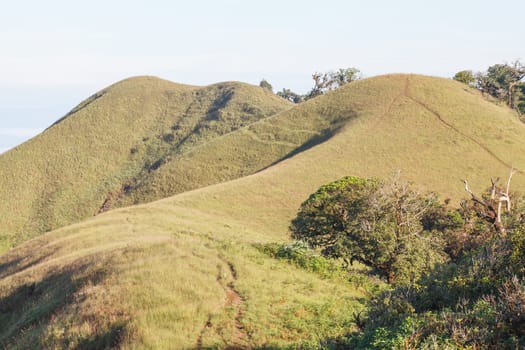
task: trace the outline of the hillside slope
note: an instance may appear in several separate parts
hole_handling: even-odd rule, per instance
[[[277,217],[291,217],[303,199],[321,185],[349,174],[386,178],[398,171],[422,189],[439,193],[442,199],[449,198],[456,202],[465,197],[462,179],[468,179],[474,191],[479,193],[490,185],[490,178],[500,177],[506,179],[512,166],[518,171],[513,179],[513,189],[518,190],[525,188],[525,126],[511,110],[488,102],[476,91],[452,80],[412,75],[389,75],[359,81],[307,102],[279,115],[264,119],[194,149],[179,160],[180,167],[191,160],[192,164],[203,164],[191,175],[198,178],[248,164],[245,160],[270,155],[275,148],[268,146],[263,154],[257,152],[261,147],[240,148],[239,144],[262,144],[271,139],[293,143],[293,138],[302,132],[313,129],[324,130],[325,142],[317,143],[322,137],[314,138],[313,147],[301,153],[290,152],[291,157],[257,174],[217,187],[204,188],[203,193],[213,188],[215,200],[206,195],[202,200],[198,200],[200,191],[192,192],[187,204],[185,194],[177,197],[186,205],[217,209],[221,214],[246,220],[246,215],[254,214],[249,221],[260,222],[264,228]],[[235,155],[224,159],[224,164],[211,162],[209,158],[211,148],[221,153]],[[284,221],[268,232],[285,230],[289,221]],[[257,211],[246,211],[254,202],[261,206]],[[265,194],[270,189],[279,195]]]
[[[122,81],[97,93],[82,103],[40,135],[0,157],[0,251],[4,248],[33,236],[37,233],[51,230],[107,210],[122,197],[131,196],[137,183],[153,183],[156,172],[163,172],[168,182],[182,181],[188,189],[239,177],[234,174],[229,177],[218,174],[210,177],[206,183],[177,178],[165,172],[164,168],[181,154],[215,138],[258,120],[290,108],[291,104],[261,88],[241,83],[224,83],[203,87],[184,86],[152,77],[138,77]],[[175,193],[157,193],[158,199]],[[192,165],[188,163],[186,171],[192,172]]]
[[[464,86],[449,80],[409,75],[391,75],[360,81],[305,103],[291,110],[220,137],[187,152],[186,158],[205,163],[210,153],[205,148],[235,150],[241,159],[253,156],[251,148],[238,149],[239,138],[258,143],[292,126],[299,130],[318,120],[337,127],[327,133],[325,141],[253,175],[184,193],[149,204],[111,211],[84,222],[55,231],[24,243],[0,258],[0,340],[3,345],[22,348],[35,347],[93,348],[105,345],[126,348],[265,348],[298,347],[304,341],[316,343],[340,336],[351,328],[350,311],[359,310],[366,293],[358,284],[345,282],[337,278],[322,278],[261,253],[256,244],[289,240],[287,228],[300,203],[321,184],[348,174],[386,177],[398,169],[424,189],[437,191],[455,200],[463,196],[462,178],[468,178],[476,192],[485,189],[490,176],[507,176],[510,164],[519,169],[512,183],[514,190],[524,189],[525,181],[522,171],[525,167],[525,128],[511,111],[491,104]]]

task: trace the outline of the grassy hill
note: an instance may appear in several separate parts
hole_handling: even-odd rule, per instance
[[[462,193],[457,180],[467,177],[480,191],[491,176],[504,176],[510,166],[523,167],[523,125],[511,111],[486,101],[475,91],[453,81],[419,76],[391,75],[359,81],[329,94],[294,107],[264,89],[240,83],[221,83],[202,88],[180,85],[150,77],[132,78],[116,84],[92,96],[42,134],[12,151],[0,156],[0,198],[4,204],[0,209],[0,251],[42,232],[46,232],[114,208],[152,201],[197,188],[252,174],[321,143],[321,148],[315,147],[308,156],[319,158],[313,163],[329,181],[346,174],[387,176],[400,168],[409,179],[456,200]]]
[[[165,170],[185,152],[240,127],[290,108],[291,104],[261,88],[241,83],[224,83],[203,87],[184,86],[152,77],[139,77],[122,81],[97,93],[82,103],[40,135],[11,151],[0,156],[0,230],[0,251],[11,245],[43,232],[64,226],[107,210],[123,197],[133,196],[136,187],[148,185],[155,190],[157,173],[171,183],[184,183],[184,189],[191,189],[237,177],[240,174],[217,174],[208,177],[205,184],[186,176],[182,178]],[[162,198],[177,192],[153,191],[148,199]],[[189,167],[182,173],[192,174],[192,164],[185,164]]]
[[[283,260],[275,259],[261,251],[260,244],[289,240],[287,228],[300,203],[320,185],[348,174],[385,177],[399,169],[423,189],[436,191],[457,201],[464,194],[460,178],[467,178],[476,192],[486,187],[491,176],[506,176],[511,165],[520,170],[513,179],[513,189],[522,189],[525,183],[525,127],[511,111],[485,101],[477,92],[450,80],[410,75],[390,75],[359,81],[270,117],[265,118],[187,150],[177,160],[180,169],[191,162],[194,179],[207,179],[209,173],[241,168],[256,157],[282,160],[257,173],[235,180],[189,191],[153,203],[109,211],[89,220],[48,233],[22,244],[0,257],[0,345],[22,348],[99,348],[107,345],[125,348],[291,348],[339,337],[352,328],[351,313],[361,308],[368,291],[366,278],[358,275],[349,282],[337,274],[325,275],[304,270]],[[148,184],[136,183],[137,193],[148,193]],[[221,162],[211,161],[214,154],[221,154]]]

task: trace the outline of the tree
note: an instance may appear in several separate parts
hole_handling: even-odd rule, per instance
[[[496,64],[489,67],[486,73],[478,73],[477,80],[477,86],[482,92],[487,93],[496,98],[505,102],[510,108],[516,108],[516,104],[522,96],[520,87],[522,81],[525,77],[525,68],[518,60],[512,64]]]
[[[487,198],[476,196],[469,187],[467,180],[463,180],[465,185],[465,189],[471,196],[472,200],[476,205],[475,209],[480,217],[492,224],[495,229],[501,236],[505,236],[507,230],[502,221],[502,211],[505,210],[509,212],[511,211],[510,187],[511,180],[514,173],[514,169],[511,169],[505,188],[499,187],[497,184],[500,178],[491,179],[491,183],[490,196]],[[505,207],[502,206],[505,202]]]
[[[339,70],[332,74],[333,78],[336,83],[337,87],[340,87],[344,85],[354,81],[360,79],[361,77],[360,71],[355,68],[352,67],[348,68],[344,68],[346,69],[340,68]]]
[[[270,91],[273,92],[273,87],[267,80],[263,79],[262,79],[259,85],[262,88]]]
[[[432,221],[426,220],[428,216],[440,212],[440,206],[434,194],[423,195],[409,188],[408,184],[396,176],[391,182],[382,182],[375,179],[366,179],[349,176],[321,187],[302,204],[297,216],[292,222],[291,229],[294,238],[303,239],[315,247],[320,247],[323,254],[331,257],[344,258],[350,262],[357,261],[371,267],[387,278],[389,283],[406,283],[416,280],[421,273],[444,259],[443,240],[433,232]]]
[[[459,72],[458,72],[454,75],[453,79],[457,81],[465,84],[471,86],[475,86],[476,80],[475,76],[471,70],[464,70]]]
[[[315,72],[312,76],[314,82],[314,86],[306,95],[300,95],[294,92],[289,89],[283,88],[283,90],[276,93],[279,96],[295,103],[299,103],[340,87],[353,81],[360,79],[361,75],[359,70],[355,68],[342,68],[335,72],[332,71],[324,73]],[[263,82],[267,83],[264,79],[259,85],[263,88]]]
[[[525,113],[525,83],[521,83],[517,88],[518,88],[519,92],[518,102],[516,107],[518,111],[521,115],[524,115]]]
[[[314,81],[314,86],[309,93],[304,96],[305,100],[315,97],[324,93],[338,88],[353,81],[360,79],[360,71],[355,68],[342,68],[335,72],[332,71],[323,73],[316,72],[311,76]]]
[[[303,96],[300,95],[294,92],[289,89],[283,88],[283,90],[277,92],[277,95],[291,102],[295,103],[299,103],[303,101]]]

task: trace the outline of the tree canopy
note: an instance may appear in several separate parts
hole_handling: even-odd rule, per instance
[[[268,90],[273,92],[273,87],[266,79],[262,79],[260,83],[259,84],[260,87]]]
[[[509,192],[510,176],[505,190],[497,186],[497,180],[492,180],[492,185],[485,194],[477,196],[465,183],[465,187],[471,198],[463,201],[460,208],[448,212],[448,224],[439,229],[447,240],[446,250],[449,254],[448,259],[422,274],[416,283],[398,285],[375,296],[369,302],[366,317],[360,320],[361,330],[347,347],[358,349],[525,349],[525,198]],[[513,202],[499,212],[498,202],[508,200]],[[501,217],[499,222],[504,226],[503,230],[495,221],[495,214]]]
[[[484,93],[488,94],[499,100],[504,102],[511,108],[515,109],[521,114],[525,113],[525,82],[523,81],[525,77],[525,66],[518,60],[513,63],[495,64],[491,66],[484,72],[479,72],[473,75],[472,71],[466,70],[456,73],[453,79],[475,87]]]
[[[305,99],[309,99],[340,87],[347,84],[360,78],[360,72],[358,69],[350,67],[352,68],[342,68],[334,72],[332,71],[321,73],[317,72],[312,75],[312,79],[314,80],[314,86],[309,93],[305,94]]]
[[[464,70],[454,74],[456,75],[452,78],[455,80],[468,85],[471,86],[475,86],[476,80],[476,78],[471,70]]]
[[[353,81],[360,79],[361,75],[358,69],[352,67],[350,68],[341,68],[336,71],[330,71],[322,73],[316,72],[312,74],[312,78],[314,81],[314,85],[310,91],[303,95],[298,94],[289,89],[285,88],[281,91],[277,91],[277,95],[290,101],[295,103],[299,103],[327,92],[338,88]]]
[[[291,102],[295,103],[299,103],[303,101],[304,100],[303,96],[296,93],[289,89],[283,88],[282,91],[278,91],[276,94],[281,97]]]
[[[431,268],[436,263],[444,260],[444,242],[434,229],[434,221],[427,219],[440,212],[440,206],[435,195],[431,194],[423,195],[414,190],[397,176],[388,182],[349,176],[321,187],[302,204],[296,218],[292,221],[291,230],[294,238],[305,240],[313,246],[321,248],[322,253],[328,256],[346,259],[350,262],[357,261],[373,268],[392,283],[407,283],[419,277],[422,272]]]

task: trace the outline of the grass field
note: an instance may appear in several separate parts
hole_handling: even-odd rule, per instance
[[[321,342],[340,337],[353,328],[351,314],[361,309],[371,287],[369,283],[350,282],[339,275],[327,276],[306,270],[267,255],[258,248],[261,244],[289,241],[288,226],[302,201],[322,184],[346,175],[387,177],[397,170],[425,190],[433,190],[456,201],[463,196],[462,178],[468,178],[474,191],[484,190],[491,176],[506,176],[511,165],[519,170],[513,181],[514,190],[522,189],[525,183],[525,127],[511,111],[484,100],[477,92],[450,80],[410,75],[390,75],[355,82],[328,94],[209,140],[184,151],[176,161],[180,170],[192,163],[191,177],[197,182],[222,169],[243,168],[255,155],[276,163],[252,175],[186,192],[148,204],[112,210],[85,221],[59,229],[21,244],[0,257],[0,345],[16,348],[96,348],[107,346],[154,349],[173,348],[199,349],[218,348],[317,348]]]
[[[163,169],[181,154],[213,139],[254,121],[290,108],[289,103],[261,88],[241,83],[223,83],[201,88],[176,84],[153,77],[139,77],[122,81],[99,92],[83,102],[42,134],[0,157],[0,199],[3,203],[0,209],[0,251],[11,245],[21,242],[39,233],[49,231],[97,214],[114,206],[122,197],[134,196],[135,189],[151,185],[151,195],[146,199],[157,199],[173,194],[155,191],[157,173],[166,174],[166,179],[171,183],[184,182],[186,190],[209,184],[172,176]],[[234,178],[217,174],[208,179],[212,183]],[[193,171],[190,164],[187,171]]]
[[[305,342],[315,344],[328,338],[340,336],[352,328],[350,311],[361,309],[366,290],[339,277],[327,278],[298,268],[284,261],[273,259],[256,248],[253,244],[272,241],[246,223],[236,222],[220,216],[199,214],[166,202],[113,211],[85,222],[65,228],[29,241],[0,258],[0,316],[0,343],[9,348],[99,348],[110,345],[126,348],[162,349],[173,348],[224,348],[228,345],[255,347],[296,347]]]

